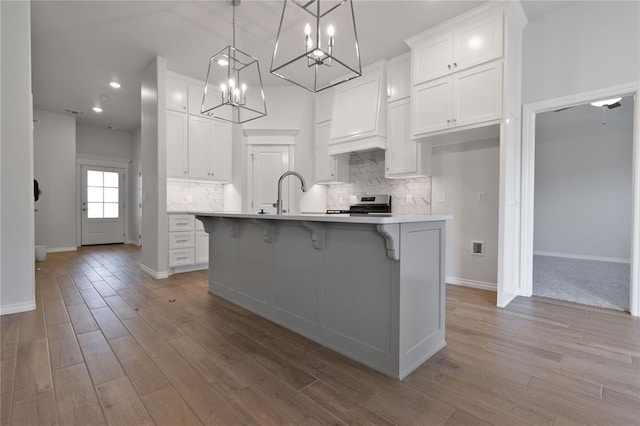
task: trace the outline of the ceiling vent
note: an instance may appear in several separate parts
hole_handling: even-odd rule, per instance
[[[80,115],[84,115],[85,113],[86,112],[75,110],[69,109],[65,109],[64,111],[73,115],[77,115],[76,116]]]

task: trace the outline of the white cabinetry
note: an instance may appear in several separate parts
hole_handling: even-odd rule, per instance
[[[168,255],[169,263],[169,267],[174,268],[174,273],[206,268],[208,263],[208,257],[209,243],[208,235],[204,230],[200,221],[197,221],[193,215],[169,214],[169,250]]]
[[[349,182],[349,154],[329,155],[329,137],[331,120],[326,122],[316,124],[315,129],[314,146],[315,144],[314,154],[315,178],[317,183]]]
[[[333,89],[328,89],[315,95],[314,102],[315,106],[314,159],[315,183],[327,183],[348,182],[349,178],[349,154],[329,155],[329,145],[331,121],[333,97]]]
[[[428,31],[406,41],[412,47],[412,84],[418,84],[501,57],[503,51],[502,12],[493,12],[486,15],[473,18],[442,31],[438,32]]]
[[[477,66],[454,74],[414,86],[412,94],[413,101],[412,134],[415,138],[427,133],[501,119],[502,113],[502,60],[497,60],[490,63]]]
[[[363,76],[339,85],[334,88],[334,95],[329,146],[329,154],[333,155],[358,151],[386,148],[386,72],[385,61],[381,61],[366,68],[363,72]]]
[[[166,119],[167,131],[167,176],[174,178],[188,178],[188,120],[186,114],[168,110]]]
[[[167,176],[173,178],[227,182],[231,182],[232,127],[231,123],[210,118],[206,115],[200,114],[204,83],[171,72],[167,77]]]
[[[181,79],[171,75],[168,75],[166,79],[166,105],[167,109],[186,113],[188,104],[188,94],[187,82]]]
[[[409,55],[403,55],[389,61],[387,70],[388,88],[387,137],[387,146],[385,156],[385,178],[405,178],[429,175],[431,166],[431,146],[429,142],[417,142],[411,139],[411,129],[410,125],[411,109],[410,96],[411,92],[410,75],[410,60]]]
[[[469,18],[455,18],[452,23],[441,25],[438,29],[425,32],[406,41],[411,47],[412,66],[411,71],[412,90],[411,123],[411,137],[416,139],[433,134],[497,123],[503,116],[502,102],[503,94],[503,11],[493,11],[473,15]]]

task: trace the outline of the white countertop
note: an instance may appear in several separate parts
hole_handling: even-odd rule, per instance
[[[384,224],[407,223],[438,221],[452,220],[454,216],[448,215],[412,215],[370,216],[366,215],[360,216],[352,216],[348,214],[325,214],[319,213],[285,214],[280,215],[272,214],[249,214],[243,213],[211,212],[184,211],[186,212],[169,212],[172,214],[186,214],[200,216],[218,217],[244,219],[286,220],[309,221],[345,223]]]

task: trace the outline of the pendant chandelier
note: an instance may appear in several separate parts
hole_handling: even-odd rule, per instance
[[[362,75],[360,56],[352,0],[285,0],[273,54],[270,71],[274,75],[313,92],[318,92],[358,77]]]
[[[236,6],[240,5],[241,0],[227,0],[233,7],[233,34],[232,45],[226,47],[210,58],[201,109],[201,113],[238,124],[257,119],[267,114],[263,88],[258,59],[240,50],[235,47],[235,12]]]

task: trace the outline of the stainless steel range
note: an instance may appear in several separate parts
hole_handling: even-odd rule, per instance
[[[350,206],[349,210],[337,210],[333,209],[327,210],[326,214],[338,214],[367,215],[390,216],[392,212],[391,194],[378,194],[376,195],[357,195],[357,202]]]

